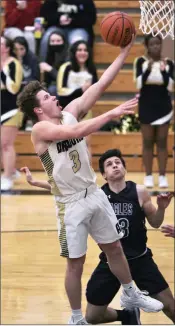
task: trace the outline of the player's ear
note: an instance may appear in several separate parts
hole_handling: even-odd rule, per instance
[[[107,180],[105,171],[103,174],[103,178],[106,180]]]
[[[39,107],[35,107],[34,110],[35,114],[39,115],[40,114],[42,113],[42,109]]]

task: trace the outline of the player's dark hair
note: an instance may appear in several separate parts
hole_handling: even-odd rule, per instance
[[[111,149],[107,151],[100,157],[99,162],[99,169],[102,175],[104,172],[104,163],[107,159],[112,157],[116,157],[120,159],[124,167],[125,168],[126,168],[126,164],[124,159],[123,158],[120,150],[118,149]]]
[[[144,44],[148,49],[148,44],[150,39],[154,38],[154,37],[151,33],[147,35],[146,35],[144,39]],[[162,44],[162,39],[160,35],[156,35],[156,39],[157,37],[159,39],[161,44]]]
[[[21,111],[24,113],[35,123],[38,121],[37,115],[35,114],[34,109],[35,107],[39,106],[39,102],[37,98],[36,97],[37,93],[42,90],[46,90],[47,91],[42,84],[38,81],[31,81],[23,88],[22,92],[18,95],[17,100],[17,104]]]

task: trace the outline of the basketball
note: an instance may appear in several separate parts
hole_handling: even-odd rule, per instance
[[[100,29],[101,35],[104,41],[112,45],[124,47],[129,44],[132,38],[132,34],[136,34],[135,26],[132,19],[128,14],[122,12],[116,11],[118,12],[113,12],[106,15],[102,21],[101,24]]]

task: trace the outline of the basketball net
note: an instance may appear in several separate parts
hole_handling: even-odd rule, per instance
[[[165,0],[166,1],[160,0],[162,1],[150,0],[141,0],[140,2],[139,0],[141,12],[140,28],[144,34],[148,34],[152,33],[153,37],[159,34],[163,39],[169,36],[173,39],[174,39],[174,0],[169,0],[171,1]]]

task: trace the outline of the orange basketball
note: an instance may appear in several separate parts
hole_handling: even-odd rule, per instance
[[[132,19],[128,14],[121,12],[117,11],[119,12],[112,12],[105,16],[101,23],[100,28],[101,35],[104,41],[112,45],[124,47],[130,43],[132,37],[133,36],[131,35],[136,33],[135,26]]]

